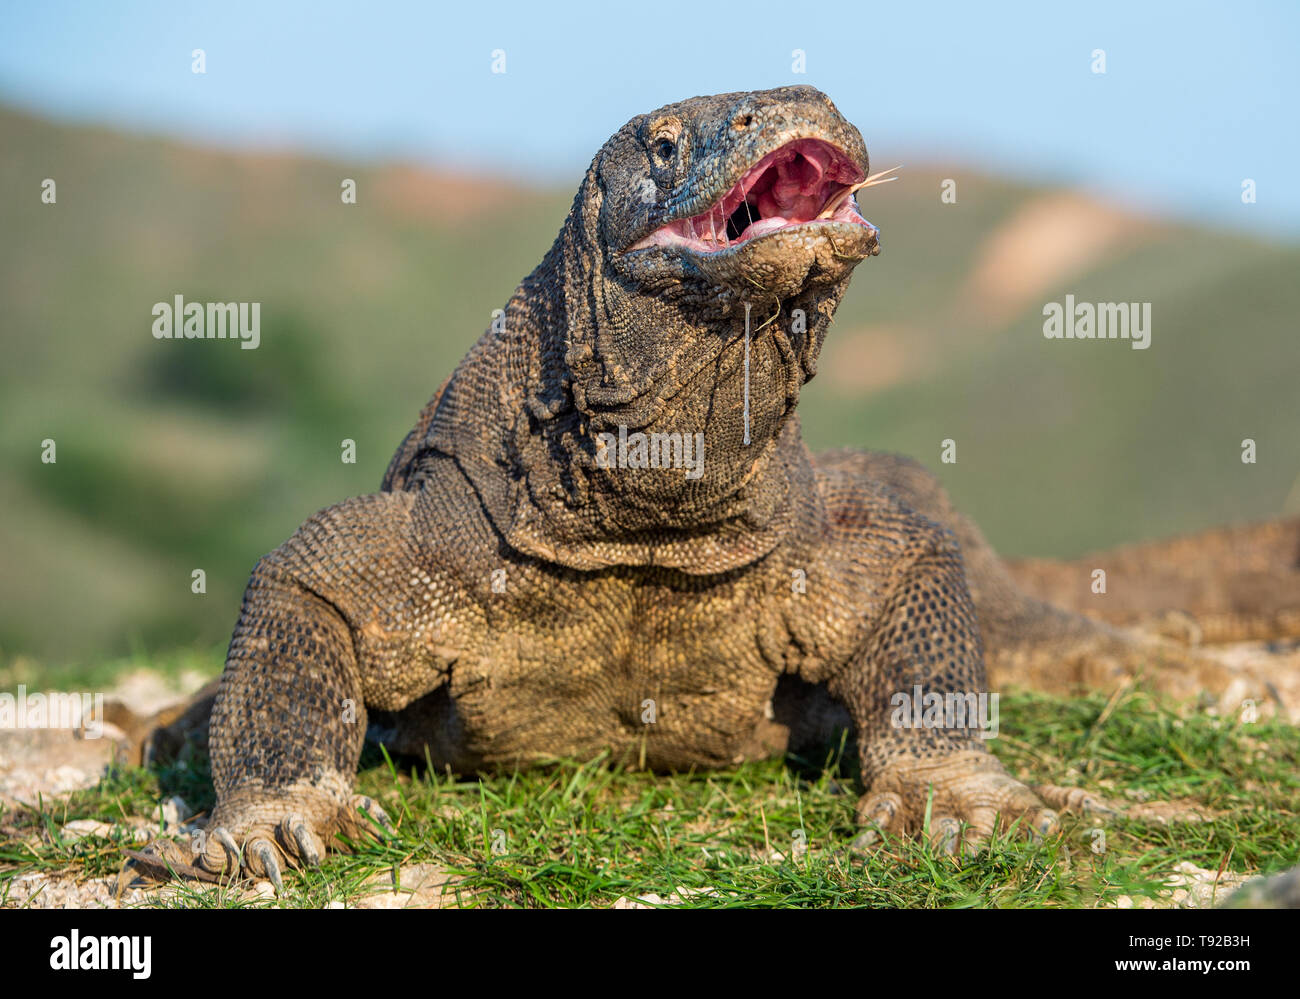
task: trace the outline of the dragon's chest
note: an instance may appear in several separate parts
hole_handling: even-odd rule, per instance
[[[489,765],[504,765],[560,756],[592,757],[607,751],[619,758],[661,768],[726,765],[745,754],[745,747],[771,711],[770,701],[779,673],[764,650],[761,606],[745,605],[748,594],[729,588],[683,586],[680,579],[661,582],[612,576],[529,589],[524,586],[490,613],[477,654],[454,665],[450,686],[469,755]]]

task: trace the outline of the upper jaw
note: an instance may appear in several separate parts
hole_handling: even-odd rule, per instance
[[[864,171],[843,149],[824,139],[810,137],[787,140],[758,159],[719,197],[702,210],[688,215],[689,207],[628,247],[628,252],[653,248],[674,249],[696,256],[723,253],[770,234],[800,227],[837,226],[863,227],[876,231],[859,213],[850,188],[865,179]]]

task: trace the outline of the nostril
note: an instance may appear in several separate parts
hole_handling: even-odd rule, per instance
[[[734,126],[738,129],[743,129],[748,128],[752,123],[754,117],[750,114],[744,114],[736,117],[734,121]]]

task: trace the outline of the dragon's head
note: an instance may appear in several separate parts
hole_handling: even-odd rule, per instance
[[[858,262],[878,252],[878,231],[859,213],[852,191],[868,177],[868,154],[860,134],[819,90],[803,86],[694,98],[633,119],[605,145],[594,165],[602,195],[598,225],[613,270],[649,287],[678,283],[716,297],[787,300],[810,287],[832,288],[840,284]]]
[[[859,212],[853,192],[868,179],[868,156],[862,137],[823,93],[809,86],[691,98],[634,118],[611,137],[593,159],[544,274],[549,282],[540,297],[554,295],[553,276],[562,275],[564,302],[562,310],[569,381],[577,407],[596,425],[645,426],[668,414],[678,424],[708,422],[711,433],[767,442],[775,439],[794,408],[800,386],[814,374],[822,341],[855,265],[879,251],[878,232]],[[734,427],[729,398],[750,382],[755,400],[750,425]],[[741,371],[747,322],[757,371]]]

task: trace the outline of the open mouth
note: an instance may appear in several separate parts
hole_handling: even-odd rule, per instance
[[[832,222],[871,227],[857,210],[851,189],[865,178],[855,163],[836,146],[819,139],[801,139],[790,142],[761,158],[713,207],[692,217],[675,220],[650,234],[629,248],[635,250],[658,246],[676,246],[698,253],[717,253],[764,235],[810,223]]]

